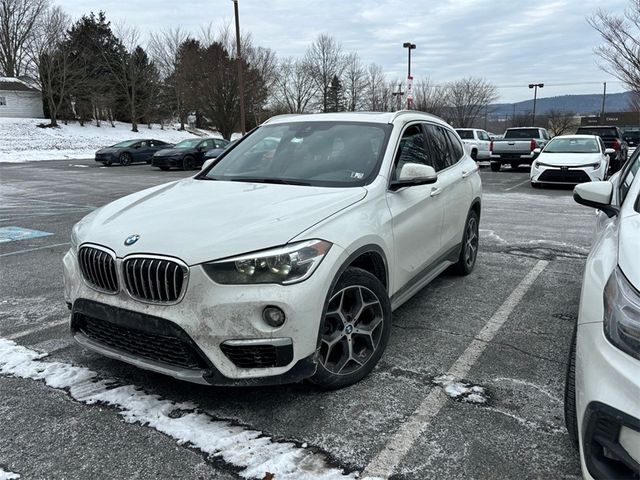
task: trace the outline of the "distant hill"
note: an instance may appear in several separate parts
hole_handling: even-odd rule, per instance
[[[568,112],[573,112],[580,115],[587,115],[600,113],[602,104],[602,94],[584,94],[580,95],[566,95],[553,97],[537,98],[536,109],[537,114],[542,114],[546,113],[550,110],[558,110]],[[503,103],[490,105],[488,110],[490,117],[496,118],[508,116],[512,116],[514,111],[515,106],[516,115],[532,111],[533,107],[533,99],[529,100],[510,104]],[[627,111],[629,107],[630,93],[626,92],[618,93],[607,94],[606,101],[606,111],[611,112],[616,112]]]

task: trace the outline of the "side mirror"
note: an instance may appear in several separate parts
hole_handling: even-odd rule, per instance
[[[537,147],[539,148],[535,148],[533,151],[534,154],[540,154],[542,150],[540,149],[542,148]]]
[[[610,218],[620,213],[618,207],[611,205],[613,190],[613,184],[609,181],[599,181],[595,182],[589,182],[577,185],[574,189],[573,199],[580,204],[598,209],[604,212]]]
[[[202,167],[201,170],[202,171],[206,170],[216,159],[214,158],[210,158],[204,162]]]
[[[434,168],[427,165],[415,163],[405,163],[401,168],[397,180],[393,181],[390,186],[391,190],[397,190],[404,187],[408,187],[418,185],[432,184],[436,182],[438,177]]]
[[[605,150],[605,154],[607,155],[611,155],[615,153],[615,150],[612,148],[606,148]]]

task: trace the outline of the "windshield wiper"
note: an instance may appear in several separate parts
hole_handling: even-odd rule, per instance
[[[260,183],[277,184],[288,185],[307,186],[311,186],[311,183],[294,180],[275,178],[248,177],[247,177],[237,177],[228,179],[228,180],[237,182]]]

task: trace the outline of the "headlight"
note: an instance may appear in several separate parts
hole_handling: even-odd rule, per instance
[[[70,242],[71,248],[73,252],[77,252],[78,246],[78,233],[79,225],[77,222],[72,229],[70,240]]]
[[[616,268],[606,284],[604,292],[604,331],[607,338],[612,344],[626,353],[640,360],[640,294],[626,278],[620,268]]]
[[[601,162],[596,162],[590,165],[595,170],[599,169],[601,166]]]
[[[270,283],[289,284],[302,281],[309,277],[320,263],[333,244],[322,240],[312,240],[297,243],[278,248],[204,264],[203,268],[213,281],[222,284],[259,284]]]

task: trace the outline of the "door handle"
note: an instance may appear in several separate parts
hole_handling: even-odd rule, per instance
[[[470,175],[471,175],[472,172],[470,171],[462,171],[462,178],[466,178]]]
[[[434,188],[433,188],[430,193],[430,196],[433,197],[440,195],[442,193],[442,189],[438,187]]]

